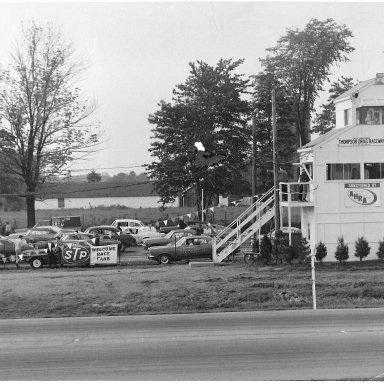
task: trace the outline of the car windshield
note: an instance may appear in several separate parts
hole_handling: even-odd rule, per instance
[[[163,237],[165,238],[170,238],[174,235],[175,231],[171,231],[167,234],[165,234],[167,235]]]

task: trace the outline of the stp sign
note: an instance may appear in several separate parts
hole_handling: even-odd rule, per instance
[[[77,245],[73,244],[69,244],[64,246],[62,254],[62,258],[65,263],[75,265],[80,265],[89,264],[90,256],[89,250],[87,248]]]

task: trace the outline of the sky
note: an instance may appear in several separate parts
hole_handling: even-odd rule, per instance
[[[351,76],[361,81],[373,78],[377,72],[384,72],[384,2],[367,3],[363,2],[222,2],[157,2],[54,2],[0,3],[0,64],[6,65],[20,33],[20,24],[34,20],[41,23],[52,22],[59,26],[66,40],[71,42],[77,54],[88,65],[79,83],[84,96],[97,102],[98,108],[92,120],[100,122],[106,140],[98,152],[89,156],[87,160],[72,165],[73,174],[86,173],[93,169],[113,175],[122,172],[144,172],[142,165],[153,160],[149,152],[152,125],[148,123],[148,116],[156,111],[160,100],[171,101],[172,91],[177,84],[184,83],[189,74],[189,62],[200,60],[214,66],[221,58],[245,59],[239,71],[249,76],[262,70],[259,59],[266,56],[266,48],[274,46],[279,38],[291,27],[303,28],[311,18],[323,19],[332,18],[339,24],[346,24],[354,34],[351,44],[356,50],[349,55],[350,61],[332,69],[331,83],[342,75]],[[324,92],[317,104],[327,98]]]

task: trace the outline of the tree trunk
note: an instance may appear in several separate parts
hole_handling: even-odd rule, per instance
[[[36,222],[35,217],[35,197],[30,195],[26,197],[27,211],[27,224],[28,228],[30,228],[34,226]]]

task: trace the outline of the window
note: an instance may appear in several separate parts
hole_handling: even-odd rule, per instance
[[[327,176],[327,180],[341,180],[360,179],[360,163],[346,163],[344,164],[327,164],[326,167]]]
[[[344,126],[346,126],[350,125],[350,113],[351,109],[345,109],[344,112]]]
[[[357,108],[356,113],[356,122],[357,124],[368,125],[380,125],[384,124],[384,107],[360,107],[362,108]]]
[[[384,163],[365,163],[364,166],[364,179],[380,179],[384,178]]]
[[[58,208],[64,208],[65,206],[65,202],[64,198],[58,198]]]

